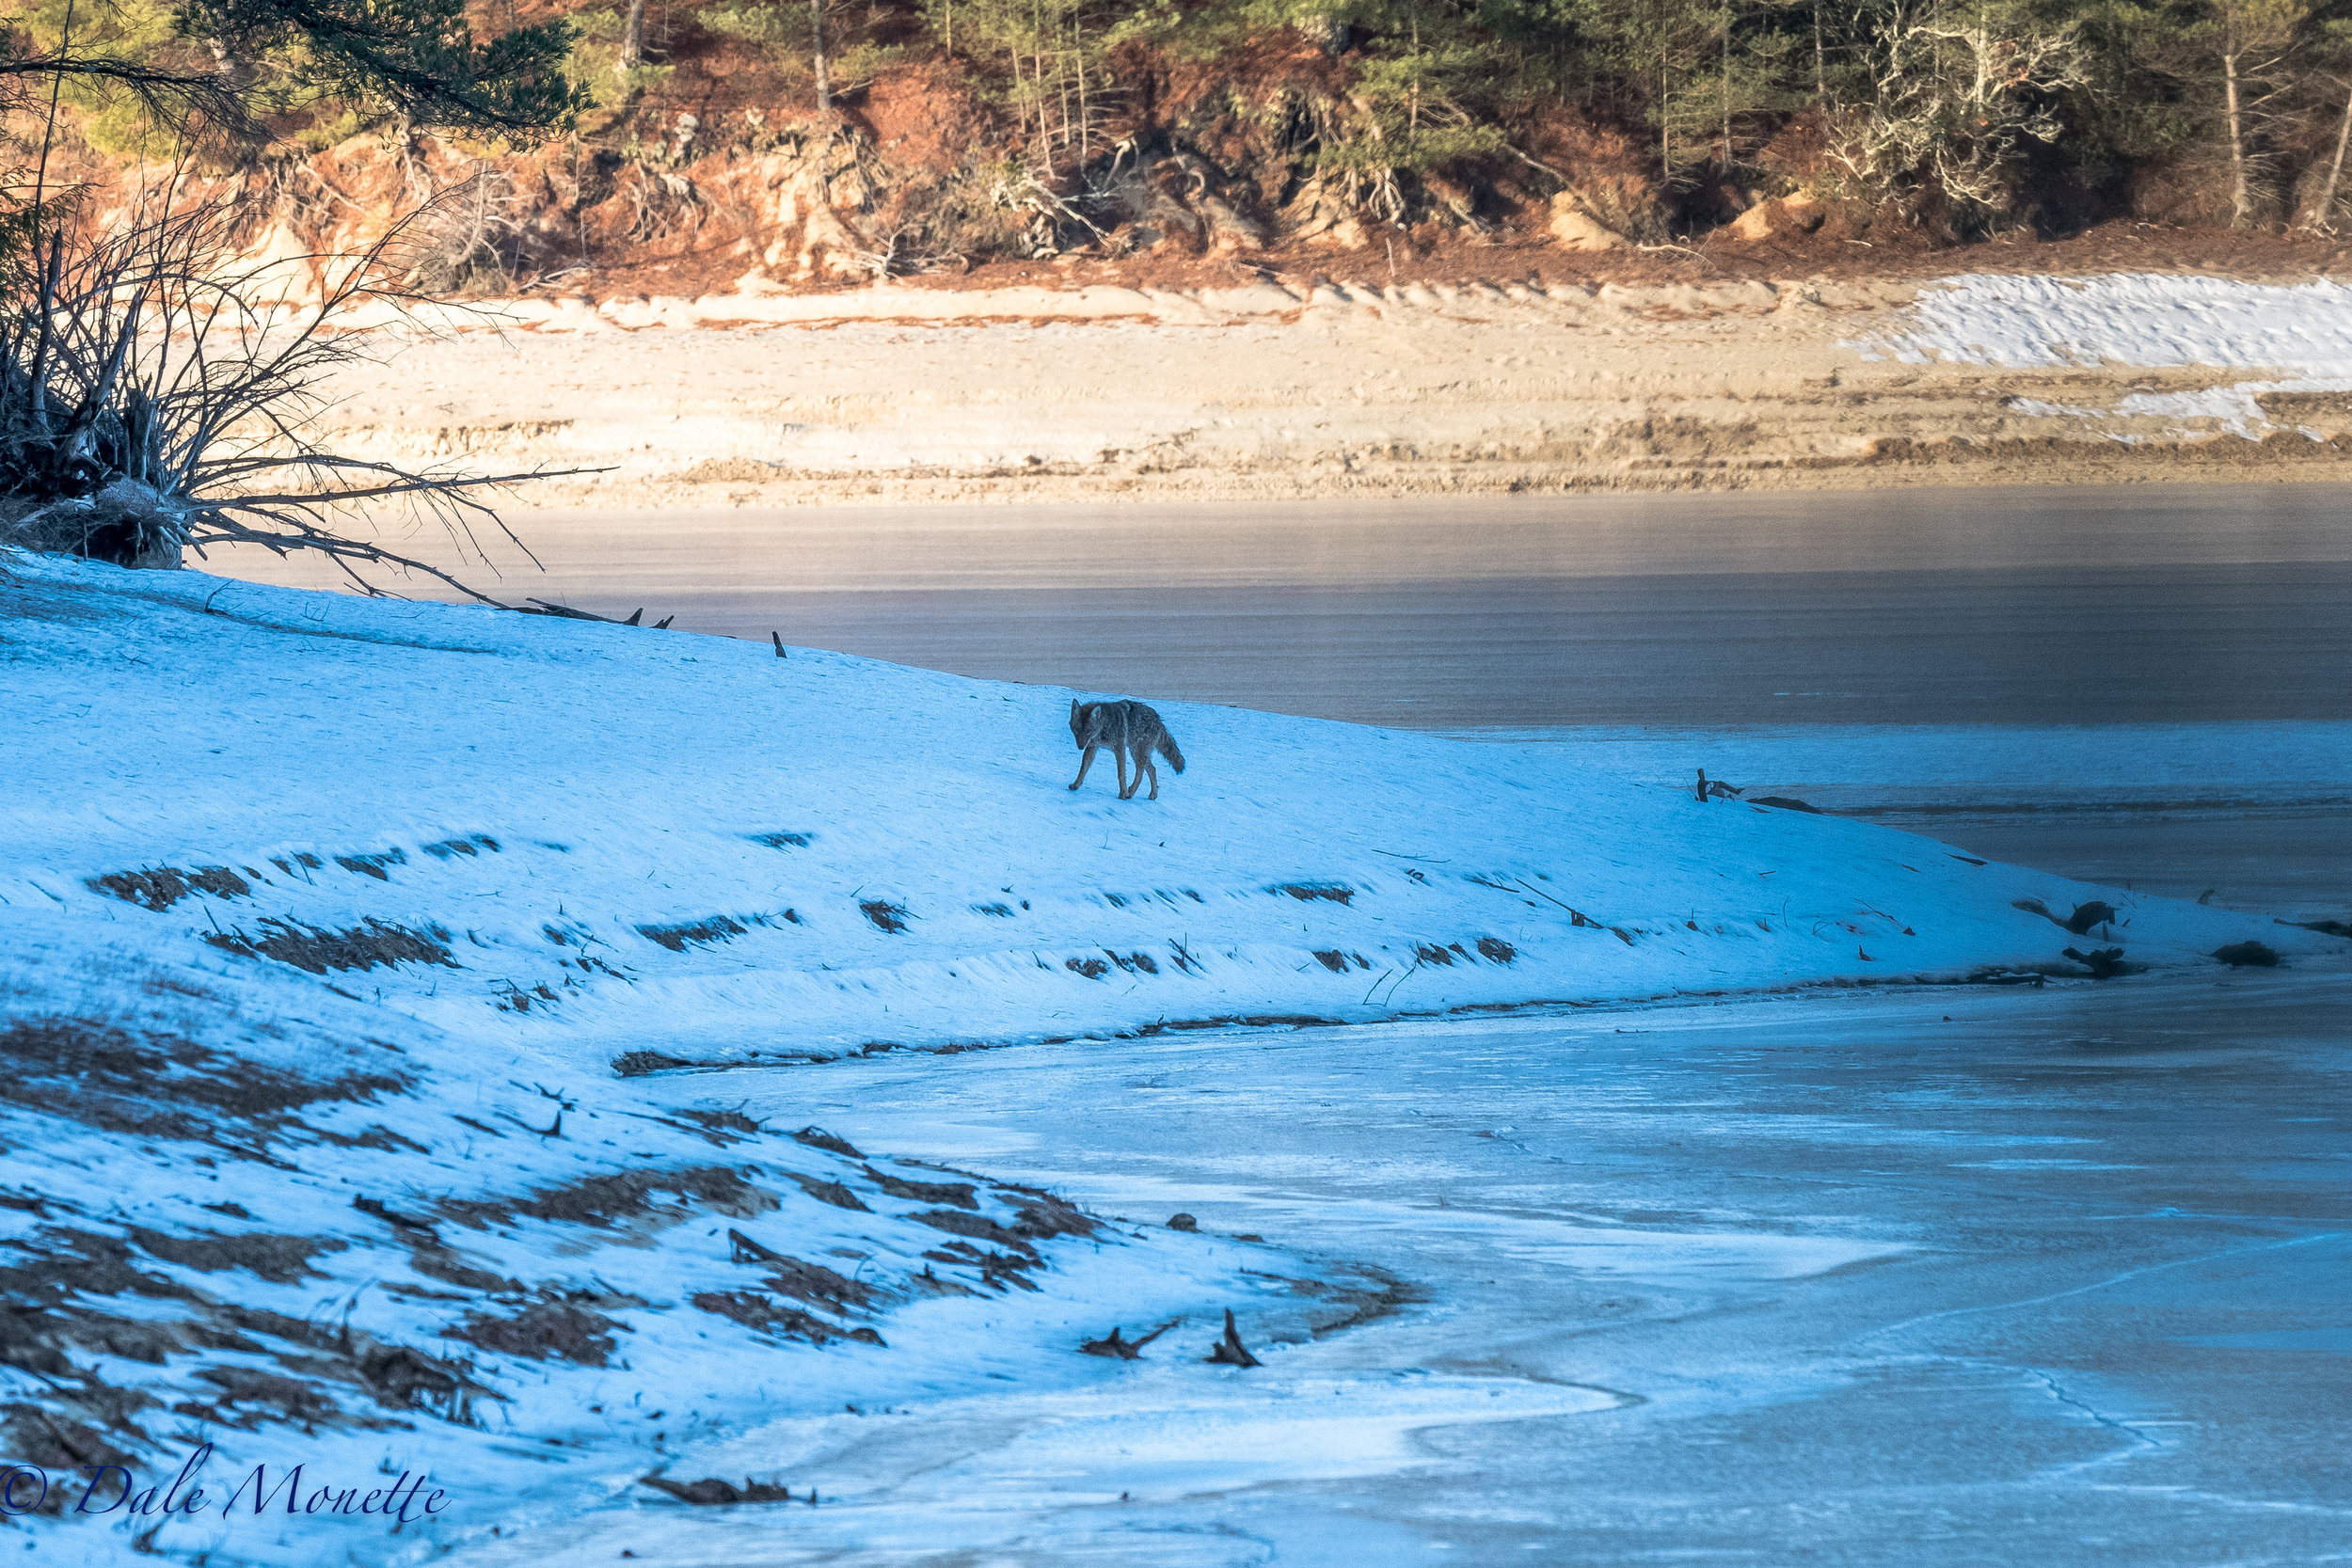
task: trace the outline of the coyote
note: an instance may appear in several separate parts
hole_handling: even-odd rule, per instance
[[[1081,786],[1099,749],[1110,749],[1119,773],[1119,800],[1130,800],[1149,774],[1152,786],[1148,799],[1157,800],[1158,777],[1151,757],[1155,751],[1168,760],[1180,775],[1185,768],[1185,759],[1155,711],[1144,704],[1129,701],[1081,704],[1072,700],[1069,725],[1083,754],[1078,776],[1069,787],[1073,792]],[[1131,755],[1135,766],[1134,782],[1127,780],[1127,761]]]

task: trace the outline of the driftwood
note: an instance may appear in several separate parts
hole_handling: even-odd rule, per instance
[[[1813,815],[1823,815],[1820,809],[1798,799],[1775,796],[1755,798],[1751,804]]]
[[[803,1128],[792,1135],[796,1141],[805,1146],[822,1148],[846,1157],[863,1159],[861,1152],[847,1140],[812,1125]]]
[[[775,1264],[787,1262],[791,1260],[759,1243],[737,1229],[730,1227],[727,1232],[730,1243],[730,1260],[737,1263],[753,1262]]]
[[[1141,1350],[1179,1323],[1180,1320],[1172,1320],[1135,1340],[1122,1339],[1120,1327],[1115,1326],[1106,1338],[1083,1342],[1080,1348],[1081,1354],[1122,1360],[1136,1360]]]
[[[787,1487],[753,1481],[747,1478],[741,1489],[719,1478],[707,1478],[686,1483],[676,1482],[658,1475],[642,1478],[640,1483],[664,1492],[689,1504],[710,1506],[790,1501],[792,1497]]]
[[[1262,1363],[1248,1351],[1240,1338],[1232,1310],[1227,1307],[1224,1313],[1224,1334],[1221,1341],[1205,1359],[1209,1364],[1225,1365],[1246,1368],[1261,1367]]]
[[[2223,946],[2214,951],[2211,957],[2231,967],[2280,967],[2281,962],[2280,954],[2261,941],[2249,940]]]
[[[1601,924],[1549,894],[1534,886],[1522,878],[1513,877],[1508,881],[1479,874],[1470,874],[1466,879],[1474,884],[1517,895],[1526,894],[1544,900],[1571,914],[1571,927],[1599,928]],[[1419,872],[1408,872],[1412,877],[1420,878]]]
[[[2113,922],[2119,912],[2111,906],[2104,901],[2094,900],[2077,906],[2073,914],[2061,923],[2068,933],[2079,936],[2086,935],[2092,927]]]
[[[617,626],[641,626],[644,610],[641,607],[625,620],[603,616],[532,596],[527,603],[539,608],[520,610],[521,613],[539,614]],[[674,614],[655,624],[652,629],[668,629],[675,618]]]
[[[2093,927],[2113,922],[2120,912],[2106,901],[2094,900],[2078,904],[2072,914],[2064,919],[2058,918],[2041,899],[2028,897],[2012,901],[2012,907],[2025,911],[2041,915],[2075,936],[2087,935]]]
[[[2062,950],[2062,956],[2085,966],[2092,980],[2101,980],[2133,973],[2137,966],[2127,965],[2123,960],[2124,948],[2119,946],[2096,949],[2087,954],[2070,946]]]
[[[412,243],[420,214],[411,214],[352,255],[255,259],[244,254],[253,206],[239,200],[180,201],[176,184],[134,192],[128,212],[102,225],[81,221],[69,204],[28,208],[29,253],[0,280],[0,544],[137,567],[168,569],[213,545],[254,544],[282,556],[306,549],[331,559],[363,593],[383,594],[360,570],[369,566],[419,572],[484,603],[499,603],[442,569],[336,531],[332,518],[397,505],[445,527],[459,548],[482,557],[474,525],[487,525],[530,556],[482,497],[552,472],[472,476],[439,468],[415,470],[335,453],[310,433],[336,372],[367,357],[369,336],[340,330],[352,309],[383,304],[401,309],[420,297],[400,283],[390,254]],[[310,268],[313,290],[303,295],[291,279]]]
[[[1696,798],[1702,804],[1712,799],[1735,799],[1743,795],[1744,791],[1721,781],[1708,781],[1703,768],[1697,770]]]

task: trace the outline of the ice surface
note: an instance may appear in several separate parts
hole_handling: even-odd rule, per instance
[[[2345,919],[2352,870],[2352,726],[2340,721],[2249,721],[2170,723],[1897,725],[1775,724],[1717,729],[1593,727],[1474,732],[1474,736],[1562,746],[1581,764],[1645,783],[1671,784],[1692,755],[1708,756],[1711,776],[1892,826],[1931,833],[1978,856],[2042,866],[2078,878],[2299,920]]]
[[[1647,783],[1678,784],[1684,757],[1702,752],[1716,759],[1709,772],[1756,790],[1794,793],[1831,809],[1872,814],[1915,805],[1979,813],[2002,808],[2085,811],[2172,806],[2352,807],[2352,726],[2340,722],[2234,721],[2185,723],[1859,725],[1816,724],[1694,729],[1613,726],[1466,732],[1471,736],[1567,747],[1580,764]]]
[[[1395,1274],[1408,1301],[1354,1331],[1267,1351],[1263,1372],[1200,1367],[1210,1321],[1085,1395],[941,1402],[768,1426],[711,1453],[714,1466],[783,1464],[834,1499],[817,1510],[721,1519],[640,1506],[595,1511],[535,1541],[461,1553],[468,1568],[523,1563],[534,1551],[664,1564],[901,1563],[1636,1562],[1698,1558],[1949,1565],[2053,1555],[2095,1564],[2326,1560],[2352,1523],[2352,1474],[2333,1435],[2351,1384],[2352,1256],[2336,1217],[2352,1189],[2336,1103],[2351,1061],[2339,1023],[2351,994],[2339,975],[1991,995],[1840,995],[1543,1019],[1375,1025],[1364,1030],[1032,1047],[940,1064],[858,1061],[808,1075],[758,1069],[733,1084],[755,1109],[779,1094],[864,1135],[912,1131],[940,1159],[980,1157],[1128,1213],[1191,1191],[1204,1228],[1296,1237]]]

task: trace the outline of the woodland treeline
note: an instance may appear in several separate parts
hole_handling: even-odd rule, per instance
[[[912,91],[960,125],[955,157],[1005,190],[1037,185],[1068,198],[1148,146],[1193,140],[1271,208],[1311,184],[1375,222],[1483,224],[1519,196],[1609,187],[1603,220],[1646,240],[1706,228],[1772,194],[1902,210],[1959,239],[2028,226],[2048,232],[2126,214],[2220,226],[2330,229],[2340,221],[2352,119],[2352,0],[728,0],[546,6],[494,0],[15,0],[0,78],[20,88],[10,119],[20,145],[50,91],[87,147],[109,157],[183,152],[191,106],[206,114],[212,165],[436,131],[475,150],[556,135],[649,167],[760,148]]]

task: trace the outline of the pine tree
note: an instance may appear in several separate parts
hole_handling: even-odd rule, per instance
[[[186,0],[171,10],[168,39],[135,38],[102,28],[97,0],[81,0],[81,11],[66,4],[55,35],[0,31],[0,114],[41,110],[67,87],[129,95],[157,119],[175,125],[200,122],[252,137],[260,132],[255,118],[297,69],[305,90],[346,101],[368,116],[414,129],[513,142],[528,141],[566,126],[591,101],[586,87],[564,77],[571,33],[562,21],[517,27],[485,40],[477,38],[461,0]]]

